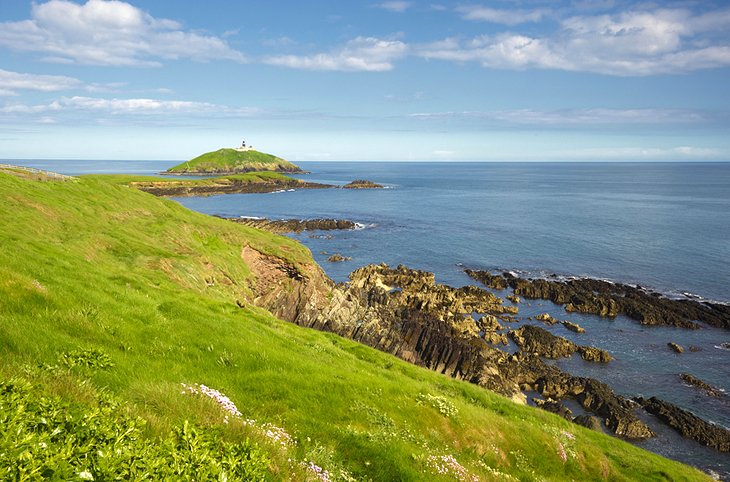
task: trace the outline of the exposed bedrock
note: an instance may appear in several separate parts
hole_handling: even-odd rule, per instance
[[[690,412],[680,408],[668,402],[653,397],[649,399],[637,398],[637,402],[641,404],[645,410],[651,413],[685,437],[695,440],[701,444],[722,452],[730,452],[730,431],[724,428],[701,419]]]
[[[690,374],[683,373],[679,375],[682,380],[688,384],[702,391],[709,396],[721,398],[727,397],[726,393],[702,380],[699,379]]]
[[[297,219],[288,219],[274,220],[263,218],[226,218],[237,223],[277,233],[285,233],[292,232],[299,233],[303,231],[324,230],[351,230],[356,228],[357,224],[351,220],[333,219],[307,219],[303,220]]]
[[[432,273],[402,267],[392,268],[385,265],[371,265],[353,271],[348,284],[335,285],[316,265],[293,266],[247,247],[241,253],[256,278],[247,295],[248,300],[267,309],[279,317],[301,325],[335,333],[455,378],[471,382],[524,403],[525,397],[521,389],[538,391],[543,397],[556,399],[572,398],[603,420],[606,426],[618,435],[630,438],[644,438],[653,434],[635,415],[627,402],[615,395],[607,386],[589,378],[573,377],[529,354],[510,355],[486,343],[482,336],[488,329],[495,333],[499,326],[498,317],[515,311],[515,307],[504,306],[501,300],[486,290],[471,286],[456,288],[436,284]],[[477,321],[472,317],[473,313],[485,314]]]
[[[384,186],[369,180],[358,179],[351,182],[342,186],[342,188],[349,189],[380,189],[384,188]]]
[[[543,397],[557,400],[568,398],[576,400],[588,411],[593,413],[602,419],[605,426],[617,435],[632,439],[641,439],[651,437],[655,435],[648,426],[638,418],[634,412],[636,406],[632,401],[616,395],[606,384],[591,378],[577,377],[564,372],[554,366],[546,364],[539,356],[527,354],[511,358],[511,364],[506,368],[513,372],[523,388],[534,390],[540,393]]]
[[[690,328],[700,328],[699,321],[717,327],[730,329],[730,305],[686,299],[671,299],[639,287],[588,278],[566,280],[550,279],[523,279],[508,273],[494,274],[484,271],[466,269],[466,273],[472,278],[493,289],[513,288],[515,294],[525,298],[550,300],[565,307],[566,311],[588,313],[608,317],[614,317],[623,314],[646,325],[663,325]]]
[[[511,331],[509,335],[521,349],[524,352],[532,353],[549,358],[557,358],[568,357],[578,351],[585,360],[605,363],[613,359],[608,352],[594,347],[578,345],[564,338],[552,334],[546,330],[540,327],[531,325],[525,325],[517,330]]]

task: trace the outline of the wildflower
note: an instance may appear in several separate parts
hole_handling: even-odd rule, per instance
[[[88,471],[87,472],[86,470],[79,473],[78,476],[80,479],[85,480],[93,481],[94,479],[93,475]]]
[[[322,482],[330,482],[330,472],[318,466],[311,461],[307,464],[305,464],[306,469],[316,477]]]
[[[453,457],[453,455],[446,455],[440,456],[430,455],[426,462],[430,469],[440,475],[451,474],[455,476],[458,480],[466,482],[479,482],[479,479],[476,475],[472,474]]]
[[[558,454],[564,463],[565,462],[567,461],[567,455],[564,448],[562,443],[559,442],[558,445]]]

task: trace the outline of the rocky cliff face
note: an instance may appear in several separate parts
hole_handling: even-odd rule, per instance
[[[632,403],[617,396],[604,384],[592,379],[575,377],[547,364],[531,353],[510,355],[486,342],[484,336],[489,333],[494,335],[499,326],[498,317],[508,317],[517,312],[517,308],[504,306],[501,300],[489,292],[473,286],[456,288],[435,284],[434,274],[402,267],[392,268],[385,265],[371,265],[353,271],[348,284],[336,285],[324,275],[318,266],[295,267],[247,247],[242,252],[242,256],[256,276],[251,302],[267,309],[280,318],[314,329],[330,331],[446,375],[474,383],[523,403],[527,400],[522,390],[533,390],[552,399],[573,398],[604,421],[605,426],[618,435],[630,438],[645,438],[653,435],[650,429],[634,415]],[[487,315],[475,320],[474,313]]]

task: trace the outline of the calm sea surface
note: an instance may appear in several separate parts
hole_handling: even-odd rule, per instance
[[[462,273],[462,266],[485,269],[508,269],[535,275],[552,273],[603,278],[647,286],[674,296],[684,292],[712,300],[730,301],[730,163],[436,163],[300,162],[311,174],[299,176],[311,181],[338,184],[366,178],[388,186],[386,190],[309,190],[263,194],[249,194],[177,199],[185,206],[208,214],[278,218],[346,218],[365,225],[365,229],[330,233],[331,239],[310,237],[311,232],[295,236],[312,250],[313,255],[333,279],[344,282],[351,270],[369,263],[400,264],[435,272],[438,281],[454,285],[474,283]],[[730,393],[730,352],[719,345],[730,340],[730,332],[710,328],[698,331],[642,326],[621,316],[613,321],[590,315],[570,314],[549,302],[534,301],[520,305],[520,314],[526,317],[545,312],[580,323],[588,332],[578,336],[557,324],[548,330],[579,343],[607,349],[617,360],[602,366],[575,357],[556,363],[574,374],[598,378],[626,396],[658,396],[730,428],[730,398],[713,399],[680,382],[678,373],[690,373]],[[648,421],[660,436],[641,444],[650,450],[730,477],[728,457],[685,440],[648,416]],[[155,173],[177,163],[159,161],[13,161],[18,163],[69,174],[100,172]],[[665,346],[670,341],[701,348],[700,352],[676,355]],[[330,263],[325,260],[334,252],[353,257],[346,263]]]

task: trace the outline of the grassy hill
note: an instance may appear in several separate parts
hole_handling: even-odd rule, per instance
[[[111,480],[110,473],[138,480],[184,479],[221,480],[222,472],[231,480],[707,480],[701,472],[575,425],[549,413],[514,403],[470,384],[450,379],[339,337],[286,323],[243,301],[250,290],[251,270],[240,258],[245,245],[300,267],[312,267],[311,252],[295,241],[194,212],[99,175],[58,181],[28,179],[0,173],[0,480],[23,480],[46,477],[61,480]]]
[[[271,171],[292,173],[303,172],[299,167],[285,160],[273,155],[253,150],[241,151],[229,148],[223,148],[216,151],[209,152],[171,168],[166,172],[178,174],[232,174],[256,171]]]

